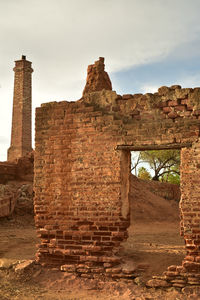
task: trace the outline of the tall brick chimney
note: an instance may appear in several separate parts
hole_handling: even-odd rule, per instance
[[[14,161],[18,158],[23,156],[32,151],[32,135],[31,130],[32,126],[32,90],[31,86],[32,84],[31,79],[33,70],[31,67],[31,62],[26,60],[26,56],[22,55],[21,60],[15,61],[15,68],[13,69],[15,73],[14,82],[13,110],[12,117],[12,121],[11,144],[8,150],[7,157],[8,161]]]

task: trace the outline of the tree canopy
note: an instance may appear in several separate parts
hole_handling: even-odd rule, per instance
[[[138,177],[145,180],[151,180],[152,178],[150,172],[144,167],[140,167],[138,171]]]
[[[180,151],[178,150],[151,150],[147,151],[142,151],[138,153],[134,163],[132,161],[132,169],[138,177],[147,177],[144,179],[152,178],[152,180],[169,182],[178,184],[180,181]],[[143,167],[138,169],[138,175],[136,170],[139,164],[143,164]],[[145,168],[144,165],[148,165]]]

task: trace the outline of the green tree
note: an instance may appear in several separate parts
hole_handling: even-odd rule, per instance
[[[151,180],[152,178],[150,172],[144,167],[140,167],[138,171],[138,177],[145,180]]]
[[[178,171],[175,165],[174,167],[172,167],[169,173],[167,173],[163,174],[163,175],[160,180],[163,182],[168,182],[174,184],[180,184],[180,176]]]
[[[161,181],[165,181],[169,182],[174,180],[175,181],[179,182],[180,181],[179,176],[180,178],[180,151],[178,150],[151,150],[149,151],[144,151],[140,152],[140,159],[141,159],[143,163],[148,163],[149,167],[153,172],[152,180]]]

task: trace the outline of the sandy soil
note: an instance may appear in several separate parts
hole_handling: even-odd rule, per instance
[[[23,271],[16,271],[14,267],[17,261],[30,260],[34,260],[36,248],[35,246],[38,242],[34,226],[33,216],[29,208],[27,211],[26,198],[16,209],[15,215],[9,219],[4,218],[0,220],[0,300],[53,300],[57,299],[64,300],[88,300],[92,299],[115,300],[119,299],[130,300],[156,300],[200,299],[200,295],[190,294],[190,291],[181,292],[174,288],[169,288],[165,290],[149,288],[145,286],[146,281],[154,275],[160,275],[166,270],[169,265],[180,265],[185,254],[184,249],[184,242],[179,233],[178,203],[170,202],[149,192],[147,184],[144,188],[143,183],[132,180],[131,217],[131,225],[129,229],[129,238],[122,246],[121,253],[122,261],[129,265],[136,266],[140,265],[142,270],[140,276],[133,280],[109,280],[105,278],[90,280],[77,278],[72,274],[68,274],[55,269],[42,268],[40,265],[33,263],[28,268]],[[28,200],[28,209],[30,206],[30,201]]]
[[[163,272],[166,271],[168,266],[173,265],[180,265],[185,255],[184,242],[183,238],[179,234],[179,222],[169,223],[171,222],[152,222],[150,223],[136,223],[132,225],[129,229],[129,237],[127,241],[123,244],[124,248],[121,252],[121,254],[125,259],[129,261],[129,264],[143,264],[147,266],[145,273],[143,275],[143,279],[146,281],[154,275],[162,275]]]
[[[16,220],[8,220],[6,219],[0,220],[0,300],[17,299],[25,300],[40,299],[50,300],[57,299],[79,300],[84,299],[144,299],[189,299],[188,296],[181,294],[176,289],[170,289],[170,291],[147,289],[144,284],[153,275],[160,275],[170,264],[180,264],[184,254],[184,248],[183,241],[179,236],[178,228],[179,226],[178,222],[174,223],[159,222],[155,223],[136,223],[131,226],[129,230],[129,239],[123,245],[121,252],[122,257],[130,264],[135,265],[142,264],[144,268],[143,275],[135,281],[110,281],[102,278],[102,281],[92,280],[82,280],[78,279],[73,275],[69,275],[56,270],[42,269],[39,265],[35,265],[25,272],[19,273],[8,267],[13,263],[20,260],[34,259],[37,240],[33,223],[32,216],[29,217],[29,223],[26,215],[24,222],[19,221],[21,217]]]

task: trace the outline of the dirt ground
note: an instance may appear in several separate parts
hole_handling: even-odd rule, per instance
[[[146,281],[155,275],[162,275],[163,272],[166,271],[168,266],[173,265],[180,265],[185,255],[184,242],[183,238],[179,234],[179,222],[153,222],[149,223],[136,223],[132,225],[129,229],[129,237],[127,242],[123,243],[123,249],[120,254],[127,260],[129,261],[129,264],[143,264],[147,267],[145,272],[143,275],[143,279]]]
[[[96,279],[89,279],[77,278],[75,275],[60,271],[58,268],[50,269],[42,267],[34,261],[36,249],[37,239],[34,225],[31,190],[30,186],[24,185],[20,193],[14,215],[9,218],[0,218],[0,300],[90,300],[94,299],[111,300],[173,300],[200,299],[200,293],[197,297],[197,291],[188,289],[183,291],[173,288],[159,289],[147,288],[145,284],[152,276],[161,275],[171,265],[180,265],[185,254],[184,247],[184,242],[179,233],[179,219],[178,202],[168,201],[152,193],[148,189],[149,183],[144,183],[133,177],[131,184],[131,225],[129,229],[129,238],[122,246],[120,253],[122,257],[122,263],[127,264],[136,268],[140,267],[141,271],[137,278],[129,280],[113,280],[103,277]],[[26,260],[31,260],[27,268],[21,270],[16,268]]]
[[[46,300],[61,299],[76,300],[89,299],[133,299],[137,300],[142,299],[200,299],[193,295],[185,295],[173,288],[164,291],[146,288],[144,283],[154,275],[160,275],[169,265],[176,264],[180,264],[184,256],[184,246],[182,238],[179,235],[179,226],[178,222],[172,223],[161,222],[153,223],[136,223],[131,226],[129,230],[129,237],[126,243],[124,243],[121,252],[122,257],[131,265],[137,265],[141,263],[145,269],[141,276],[133,280],[117,280],[115,281],[102,278],[102,280],[95,280],[81,279],[77,278],[73,275],[67,274],[56,269],[51,270],[42,268],[40,265],[34,264],[24,272],[20,272],[14,271],[13,264],[18,261],[27,260],[34,260],[37,240],[33,221],[33,217],[26,215],[9,219],[0,219],[0,300],[20,299],[23,300],[37,300],[42,299]]]

